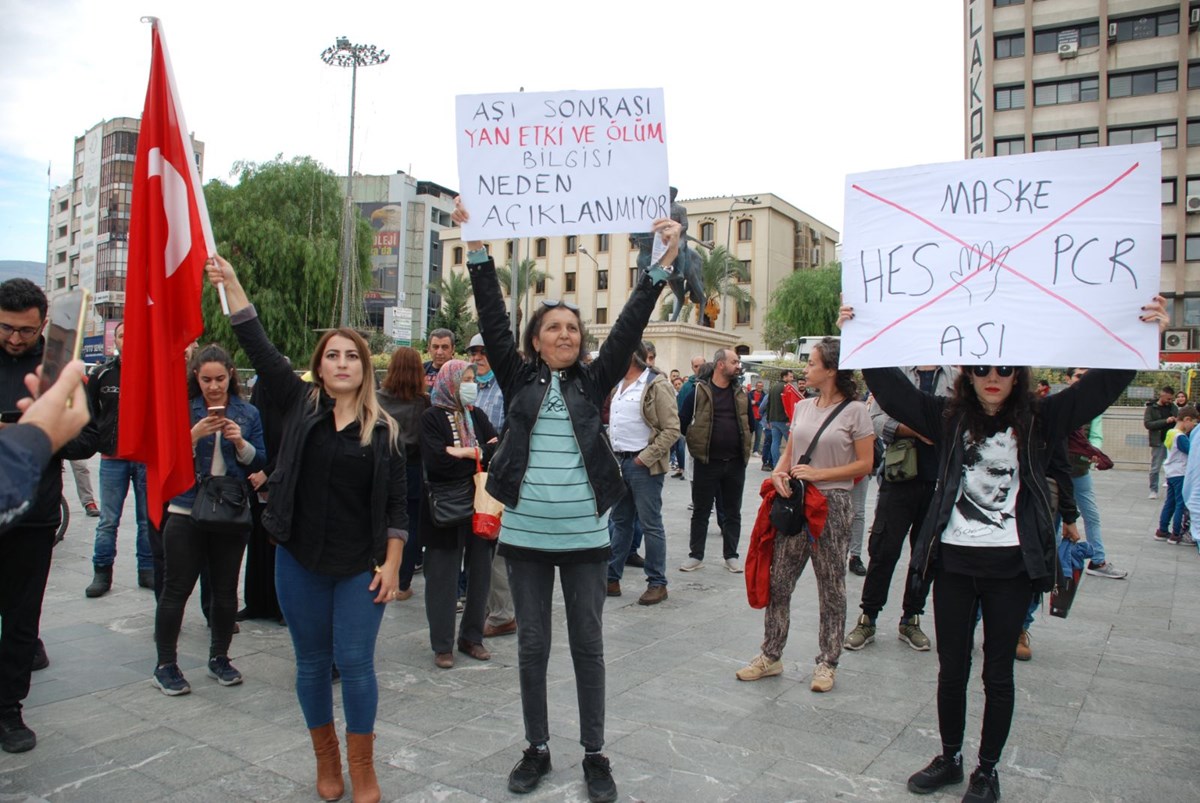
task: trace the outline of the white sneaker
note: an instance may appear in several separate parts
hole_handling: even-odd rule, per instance
[[[680,567],[680,571],[687,572],[691,572],[703,568],[703,563],[701,559],[689,557]]]
[[[729,558],[724,561],[726,567],[729,572],[737,574],[739,573],[743,573],[743,569],[736,558]]]
[[[1128,572],[1126,571],[1117,569],[1111,565],[1111,561],[1106,561],[1105,563],[1097,565],[1093,563],[1089,562],[1085,571],[1089,575],[1113,579],[1126,579]]]
[[[1150,491],[1147,498],[1151,500],[1157,500],[1158,498],[1158,494],[1154,491]]]

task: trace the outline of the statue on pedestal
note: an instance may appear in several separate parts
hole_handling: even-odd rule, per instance
[[[676,202],[678,188],[670,187],[671,218],[680,223],[683,229],[679,253],[675,263],[676,268],[669,281],[669,286],[676,297],[670,321],[674,322],[679,319],[685,300],[685,295],[690,294],[692,302],[696,307],[699,321],[704,326],[705,308],[705,297],[701,269],[701,256],[689,246],[689,241],[700,243],[697,239],[687,234],[688,224],[686,208]],[[630,235],[630,243],[639,250],[637,265],[643,272],[650,267],[653,239],[652,233],[636,233]]]

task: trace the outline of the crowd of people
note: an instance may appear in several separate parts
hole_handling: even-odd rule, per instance
[[[942,752],[907,781],[910,791],[926,794],[963,781],[967,690],[976,621],[982,618],[985,707],[977,761],[964,801],[999,800],[998,765],[1015,709],[1013,661],[1030,659],[1032,612],[1057,581],[1056,542],[1081,538],[1075,522],[1082,517],[1094,575],[1123,578],[1104,553],[1090,472],[1103,458],[1100,417],[1129,383],[1133,372],[1074,368],[1059,393],[1041,392],[1024,366],[931,366],[864,370],[865,389],[840,364],[839,341],[828,337],[814,346],[801,377],[789,369],[747,388],[735,350],[694,357],[689,375],[662,372],[644,332],[679,250],[680,224],[664,219],[654,225],[667,250],[642,276],[594,360],[587,357],[585,322],[567,301],[543,301],[530,315],[519,342],[512,334],[494,264],[481,242],[467,242],[467,262],[481,328],[459,360],[453,332],[432,330],[427,363],[414,348],[397,348],[377,389],[365,340],[345,327],[323,334],[302,377],[271,343],[231,264],[218,256],[207,267],[208,280],[226,291],[236,340],[256,371],[253,397],[245,402],[231,355],[216,344],[186,354],[196,484],[169,502],[158,529],[147,522],[145,468],[116,457],[120,356],[85,377],[78,363],[35,402],[46,302],[40,288],[18,279],[0,284],[0,409],[18,411],[0,433],[0,616],[0,738],[9,753],[32,749],[37,739],[20,714],[32,672],[45,656],[37,631],[62,483],[61,462],[102,454],[99,514],[89,598],[112,589],[117,526],[131,484],[136,497],[138,585],[156,590],[154,686],[173,697],[192,690],[175,659],[184,608],[198,581],[212,636],[206,674],[223,687],[243,682],[228,653],[240,619],[275,619],[287,625],[295,653],[297,700],[313,744],[318,795],[334,801],[346,793],[333,710],[334,681],[340,677],[350,783],[355,802],[381,799],[373,764],[378,691],[374,655],[385,603],[411,599],[415,574],[424,573],[424,603],[434,667],[453,668],[456,652],[481,662],[492,657],[485,640],[515,633],[526,747],[507,778],[512,793],[531,793],[552,769],[547,694],[555,581],[561,585],[578,704],[582,768],[590,801],[614,801],[618,793],[605,745],[604,600],[621,594],[629,568],[641,569],[646,585],[637,602],[650,607],[668,599],[667,536],[661,501],[668,476],[690,483],[688,554],[679,571],[702,570],[713,511],[721,534],[721,568],[741,575],[742,511],[747,469],[759,453],[770,498],[819,498],[799,530],[774,532],[761,651],[735,678],[752,682],[782,674],[794,588],[811,562],[819,599],[818,649],[810,679],[812,692],[831,693],[842,652],[873,644],[894,572],[910,545],[897,637],[918,652],[932,649],[920,620],[932,589],[939,668],[937,699]],[[1152,445],[1151,496],[1164,475],[1167,493],[1155,539],[1192,544],[1186,512],[1200,501],[1200,460],[1188,460],[1197,409],[1167,387],[1144,413]],[[478,530],[469,507],[482,489],[505,507],[495,539]],[[865,575],[857,623],[847,634],[846,572]],[[246,518],[213,516],[208,500],[244,493]],[[867,487],[880,485],[865,551]],[[1165,325],[1163,301],[1144,306],[1141,320]],[[244,555],[246,608],[237,610]]]

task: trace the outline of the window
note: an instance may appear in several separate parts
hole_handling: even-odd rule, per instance
[[[546,290],[546,278],[538,278],[535,283],[535,294],[545,294]]]
[[[751,281],[751,260],[740,260],[741,271],[737,277],[738,283],[747,284]]]
[[[1083,102],[1097,101],[1099,97],[1098,78],[1092,77],[1052,83],[1036,84],[1034,88],[1034,105],[1038,107]]]
[[[578,245],[578,238],[574,235],[566,237],[566,252],[569,256],[577,253]]]
[[[1187,235],[1185,239],[1185,260],[1189,262],[1200,262],[1200,235]]]
[[[1187,146],[1191,147],[1196,145],[1200,145],[1200,120],[1189,120],[1187,124]]]
[[[544,238],[538,238],[535,242],[535,257],[546,257],[547,253],[547,240]]]
[[[1185,297],[1183,300],[1183,320],[1182,325],[1190,327],[1195,326],[1200,326],[1200,297]]]
[[[737,237],[739,242],[748,241],[752,239],[753,229],[753,221],[749,219],[743,219],[738,221],[737,226]]]
[[[597,290],[608,290],[608,269],[597,270]]]
[[[463,247],[458,246],[453,249],[453,265],[461,265],[463,262]]]
[[[1024,0],[993,0],[993,5],[998,8],[1003,7],[1021,5],[1023,4]]]
[[[998,139],[995,142],[995,151],[994,155],[999,156],[1022,154],[1025,153],[1025,142],[1023,136],[1018,138]]]
[[[597,253],[607,253],[610,249],[610,235],[606,234],[600,234],[597,238]]]
[[[514,241],[510,240],[506,242],[506,257],[508,260],[512,260],[514,255]]]
[[[66,276],[61,276],[56,278],[55,283],[55,289],[65,289],[66,285]]]
[[[607,324],[607,307],[597,307],[595,317],[595,324]]]
[[[1112,98],[1176,92],[1178,88],[1178,68],[1170,67],[1113,75],[1109,75],[1108,96]]]
[[[638,282],[638,278],[639,268],[635,267],[630,267],[630,282],[629,284],[630,288],[635,288]]]
[[[1164,235],[1161,239],[1161,262],[1176,262],[1176,236],[1172,235]]]
[[[68,228],[65,224],[57,228],[56,238],[63,238],[67,236],[68,232]]]
[[[994,42],[994,58],[998,60],[1012,58],[1019,58],[1025,56],[1025,37],[1023,32],[1006,35],[996,35]]]
[[[1052,134],[1035,137],[1033,142],[1034,152],[1050,151],[1094,147],[1099,147],[1099,134],[1095,131],[1066,134]]]
[[[995,110],[1000,111],[1015,109],[1021,109],[1025,107],[1025,89],[1024,85],[1014,85],[1016,86],[996,87],[994,97],[994,106]]]
[[[1070,26],[1062,28],[1034,31],[1034,53],[1056,53],[1059,43],[1076,42],[1081,49],[1099,47],[1099,23],[1090,24]]]
[[[736,324],[741,325],[747,325],[750,323],[751,313],[749,301],[738,301],[736,305]]]
[[[705,242],[713,242],[714,238],[714,223],[710,222],[703,222],[700,227],[700,239]]]
[[[1176,203],[1177,179],[1173,177],[1162,180],[1161,201],[1162,205],[1172,205]]]
[[[1185,190],[1185,196],[1200,195],[1200,177],[1194,176],[1190,176],[1186,179]]]
[[[56,254],[56,264],[61,264],[67,262],[67,255],[66,251],[61,251]]]
[[[1179,12],[1176,10],[1116,20],[1117,27],[1116,42],[1151,38],[1163,36],[1173,36],[1179,34]]]
[[[576,291],[576,275],[573,271],[564,275],[564,282],[565,292],[571,293]]]
[[[1123,128],[1110,128],[1108,132],[1108,145],[1116,145],[1146,143],[1157,141],[1161,143],[1164,149],[1172,149],[1177,147],[1177,126],[1173,124],[1164,124]]]
[[[1197,63],[1189,64],[1188,69],[1188,84],[1187,82],[1188,89],[1200,88],[1200,62]]]

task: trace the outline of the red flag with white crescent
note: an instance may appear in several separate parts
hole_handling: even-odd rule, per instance
[[[184,351],[202,332],[201,293],[204,264],[216,252],[189,131],[184,119],[160,21],[151,17],[152,49],[149,83],[141,121],[133,180],[126,288],[124,351],[122,355],[118,456],[147,464],[148,515],[157,523],[166,502],[195,483],[190,433],[191,428]]]

